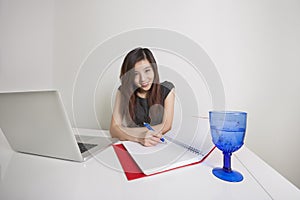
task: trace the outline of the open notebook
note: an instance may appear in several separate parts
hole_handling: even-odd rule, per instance
[[[204,160],[213,149],[214,148],[209,131],[208,120],[193,118],[191,118],[186,125],[179,129],[170,131],[163,136],[166,140],[166,143],[159,143],[158,145],[151,147],[145,147],[138,143],[127,141],[123,142],[123,147],[115,148],[117,154],[125,173],[141,173],[145,175],[151,175],[167,171],[181,167],[199,163]],[[137,168],[129,168],[133,164],[137,165]],[[126,150],[129,156],[124,154]],[[127,174],[127,178],[130,179],[130,178]]]

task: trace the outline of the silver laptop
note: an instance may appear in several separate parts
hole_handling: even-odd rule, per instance
[[[112,144],[114,140],[107,137],[84,137],[78,136],[76,137],[62,103],[61,97],[57,91],[31,91],[27,92],[12,92],[0,93],[0,126],[10,145],[15,151],[32,154],[69,160],[82,162],[93,156],[97,152]]]

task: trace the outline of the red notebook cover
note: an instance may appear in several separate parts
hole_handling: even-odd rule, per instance
[[[197,162],[186,165],[163,171],[149,175],[145,175],[138,166],[134,160],[130,155],[126,149],[123,145],[124,144],[114,144],[113,147],[116,153],[121,165],[128,180],[133,180],[141,178],[158,174],[162,173],[176,169],[184,167],[193,165],[198,164],[204,161],[208,156],[214,149],[215,147],[211,149],[211,151],[201,160]]]

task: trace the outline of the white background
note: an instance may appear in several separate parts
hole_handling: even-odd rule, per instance
[[[300,0],[275,0],[209,1],[193,0],[185,2],[181,0],[149,1],[143,0],[121,1],[112,0],[108,1],[50,0],[0,0],[0,91],[58,88],[62,93],[65,105],[70,115],[72,104],[71,94],[74,81],[80,66],[94,48],[104,41],[115,35],[138,28],[151,27],[166,29],[175,31],[188,37],[200,45],[207,53],[213,61],[222,79],[225,90],[227,109],[247,111],[249,115],[246,141],[246,145],[293,183],[300,188],[300,158],[299,154],[300,129],[296,126],[300,121],[300,85],[299,72],[300,60],[299,56],[300,48]],[[117,80],[118,74],[112,78]]]

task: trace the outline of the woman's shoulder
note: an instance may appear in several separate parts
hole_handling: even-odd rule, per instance
[[[173,88],[175,88],[174,84],[172,82],[168,81],[165,81],[160,84],[161,85],[161,89],[162,99],[165,100],[168,95]]]
[[[172,82],[168,81],[165,81],[161,83],[162,88],[168,89],[169,91],[173,89],[174,88],[175,88],[174,84]]]

